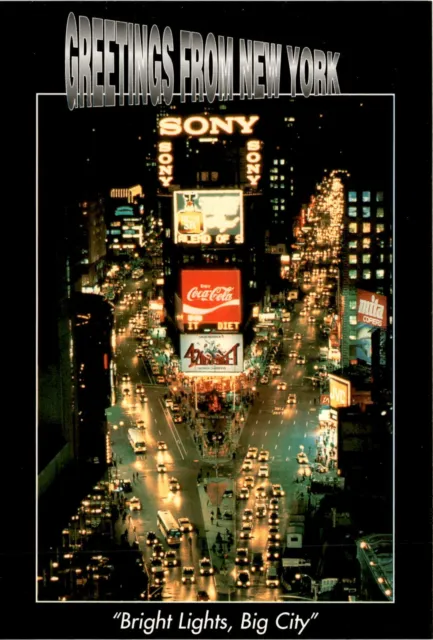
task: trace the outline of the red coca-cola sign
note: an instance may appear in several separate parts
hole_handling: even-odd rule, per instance
[[[184,322],[189,323],[193,322],[201,324],[234,323],[241,323],[241,279],[239,270],[182,270],[181,275],[181,287],[182,309]],[[233,330],[238,327],[227,327]],[[220,327],[223,331],[226,327]]]

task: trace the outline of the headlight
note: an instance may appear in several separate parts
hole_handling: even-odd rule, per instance
[[[266,586],[270,586],[270,583],[267,579],[266,582]]]
[[[239,562],[239,557],[236,557],[235,560],[235,562]]]
[[[204,575],[202,574],[204,574],[204,570],[202,569],[200,569],[200,574]]]
[[[247,581],[246,584],[246,586],[250,586],[250,581]]]
[[[195,582],[195,578],[194,575],[191,579],[192,582]]]
[[[213,568],[209,569],[210,574],[213,574],[214,572]]]
[[[237,584],[237,586],[242,586],[242,582],[240,581],[238,581]]]
[[[256,570],[257,569],[253,566],[251,569],[252,572],[255,572]]]
[[[278,553],[274,554],[276,559],[277,558],[279,557],[279,554]]]
[[[182,578],[182,582],[185,583],[185,578]]]

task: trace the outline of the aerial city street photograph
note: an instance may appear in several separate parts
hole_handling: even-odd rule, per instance
[[[393,315],[393,100],[388,96],[281,97],[273,101],[236,101],[68,111],[64,96],[43,96],[38,102],[37,473],[36,597],[39,602],[95,601],[226,602],[394,602]]]

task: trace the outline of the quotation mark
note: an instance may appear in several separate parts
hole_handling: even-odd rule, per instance
[[[121,616],[121,612],[116,612],[113,617],[113,619],[119,619]]]
[[[310,618],[312,620],[317,618],[319,614],[320,613],[316,612],[312,614]]]

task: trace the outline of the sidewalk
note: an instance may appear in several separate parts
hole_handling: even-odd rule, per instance
[[[236,520],[236,506],[235,481],[230,478],[208,478],[206,486],[201,482],[198,488],[205,530],[207,545],[210,559],[216,571],[214,578],[218,593],[228,593],[231,573],[234,568],[234,564],[236,549],[236,534],[235,530]],[[218,506],[222,514],[230,509],[233,515],[233,520],[220,519],[216,518]],[[233,535],[233,541],[228,552],[227,542],[228,532]],[[217,542],[218,533],[223,539],[222,547],[223,553],[219,552],[220,546]],[[233,491],[233,498],[222,497],[225,490]],[[212,511],[215,517],[212,522]]]

